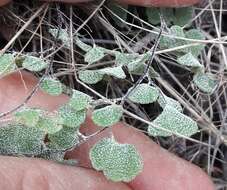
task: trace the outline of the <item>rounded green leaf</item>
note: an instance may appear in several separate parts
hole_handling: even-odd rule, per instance
[[[70,39],[69,35],[67,31],[67,29],[49,29],[49,31],[51,35],[59,40],[61,40],[64,45],[68,48],[70,48]]]
[[[50,116],[44,117],[45,116],[41,117],[40,118],[37,124],[36,123],[36,127],[48,134],[53,134],[61,130],[62,128],[61,122],[59,118],[55,116],[56,117],[51,116],[53,117]]]
[[[90,84],[95,84],[102,80],[103,78],[103,74],[99,73],[98,71],[92,70],[86,70],[82,71],[79,71],[78,74],[79,75],[79,79],[85,83]]]
[[[176,37],[185,38],[185,35],[182,27],[176,25],[171,27],[168,34],[171,36],[162,36],[160,40],[160,47],[163,48],[174,48],[180,46],[185,45],[187,44],[185,40],[181,39],[173,38]],[[181,50],[177,50],[180,52],[185,52],[185,49],[179,49]]]
[[[58,95],[62,94],[63,90],[61,82],[59,80],[52,78],[45,78],[40,85],[41,90],[42,90],[47,93],[53,96],[60,96]]]
[[[132,61],[136,59],[136,58],[135,54],[130,54],[118,52],[116,52],[115,55],[115,62],[117,66],[122,66],[127,65],[132,62]]]
[[[186,38],[198,40],[205,40],[205,36],[204,35],[200,30],[196,29],[194,29],[187,31],[185,34]],[[205,45],[201,43],[202,44],[200,44],[196,46],[192,46],[188,48],[188,52],[189,50],[192,54],[193,55],[196,57],[201,54],[201,52],[205,47]],[[190,43],[189,41],[188,43]]]
[[[112,138],[104,138],[92,147],[89,154],[92,165],[95,169],[99,171],[103,171],[104,175],[109,179],[113,181],[117,182],[121,181],[128,182],[132,180],[142,171],[143,167],[143,165],[141,157],[134,146],[129,144],[120,144],[117,142]]]
[[[35,127],[38,122],[41,115],[41,110],[37,109],[29,108],[24,108],[14,113],[15,118],[18,123],[25,125],[29,127]]]
[[[165,95],[160,95],[158,99],[158,102],[163,109],[164,109],[166,105],[170,106],[174,108],[180,112],[183,112],[183,110],[180,103],[174,99],[169,97]]]
[[[149,126],[148,129],[148,134],[151,136],[171,136],[171,135],[176,133],[187,137],[192,135],[197,132],[198,132],[198,128],[197,123],[187,116],[181,113],[176,109],[171,106],[167,105],[166,105],[163,110],[163,111],[153,122],[154,125],[158,127]],[[168,130],[169,131],[161,130],[164,129]],[[163,129],[161,129],[157,128],[159,127]]]
[[[108,67],[103,69],[97,70],[99,73],[108,75],[113,76],[120,79],[125,79],[126,77],[125,73],[122,68],[123,67],[119,66],[117,67]]]
[[[206,93],[211,94],[213,93],[218,84],[218,80],[214,78],[215,77],[211,74],[207,73],[198,73],[194,75],[193,81],[198,88],[202,91]]]
[[[98,47],[93,47],[92,49],[88,51],[85,55],[85,62],[88,62],[88,64],[91,64],[96,62],[102,59],[105,55],[105,53],[104,48]]]
[[[62,124],[68,127],[74,128],[78,129],[83,122],[84,124],[84,122],[86,118],[86,111],[84,110],[77,111],[68,105],[66,105],[62,106],[59,110],[59,113],[62,119]]]
[[[156,25],[160,23],[160,9],[158,8],[152,7],[150,7],[145,9],[147,18],[148,16],[148,21],[153,24]]]
[[[0,130],[0,153],[4,155],[37,155],[41,153],[43,148],[44,144],[45,133],[37,128],[33,127],[28,127],[20,125],[8,125],[10,126],[1,127]]]
[[[37,57],[31,56],[26,56],[22,64],[22,66],[26,69],[30,71],[34,71],[37,72],[42,70],[46,68],[47,68],[48,64],[47,62],[46,62],[42,59]]]
[[[193,12],[193,8],[191,7],[184,7],[182,8],[175,8],[174,11],[173,23],[176,25],[183,26],[187,24],[191,21]]]
[[[177,61],[178,63],[184,66],[199,68],[202,68],[203,67],[200,63],[197,58],[193,56],[191,52],[188,53],[178,58]]]
[[[72,148],[74,146],[79,143],[79,138],[77,134],[76,129],[68,127],[63,127],[61,130],[53,134],[48,135],[48,140],[49,142],[47,146],[50,150],[63,150]]]
[[[15,70],[16,66],[15,61],[14,63],[14,58],[13,54],[9,54],[7,53],[0,56],[0,75],[6,74]]]
[[[92,99],[90,96],[84,93],[77,90],[73,90],[73,93],[71,98],[69,102],[69,105],[74,109],[77,111],[83,110],[87,108]]]
[[[107,127],[112,125],[120,121],[121,117],[122,117],[123,111],[121,106],[113,105],[109,106],[107,106],[103,108],[93,111],[92,115],[92,119],[95,124],[102,127]]]
[[[147,104],[155,102],[158,99],[159,95],[159,90],[157,88],[153,87],[148,84],[140,84],[129,94],[128,98],[133,102],[141,104]],[[130,88],[129,91],[131,90]]]

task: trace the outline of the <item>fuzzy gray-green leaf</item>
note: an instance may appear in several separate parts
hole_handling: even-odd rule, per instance
[[[71,107],[72,106],[65,104],[67,105],[62,106],[59,110],[59,113],[62,119],[63,126],[64,124],[65,126],[78,129],[83,122],[84,124],[84,122],[86,118],[86,110],[83,110],[77,111]]]
[[[148,129],[148,134],[151,136],[170,136],[177,133],[178,134],[188,137],[192,135],[197,132],[198,132],[198,127],[196,122],[189,117],[181,113],[176,109],[171,106],[167,105],[164,108],[163,112],[153,121],[153,124],[158,127],[149,126]],[[160,128],[160,129],[158,128],[159,126]],[[166,128],[166,132],[165,130]]]
[[[79,79],[85,83],[90,84],[95,84],[102,80],[104,75],[101,73],[95,70],[86,70],[82,71],[80,71],[78,72],[79,78]]]
[[[90,51],[92,48],[90,45],[88,45],[80,40],[77,36],[75,40],[77,46],[81,49],[86,52]]]
[[[41,58],[36,57],[32,56],[25,56],[25,58],[22,64],[23,68],[24,68],[30,71],[33,71],[37,72],[42,70],[46,68],[47,68],[48,64],[48,63]]]
[[[125,73],[122,68],[123,67],[120,66],[116,67],[107,67],[103,69],[97,70],[99,73],[108,75],[121,79],[125,79],[126,77]]]
[[[120,144],[117,142],[112,138],[106,138],[101,140],[96,144],[94,145],[90,151],[89,155],[92,163],[92,165],[95,169],[99,171],[103,171],[104,175],[109,179],[113,181],[117,182],[121,181],[128,182],[132,180],[142,171],[143,165],[141,156],[139,154],[134,146],[129,144]]]
[[[34,127],[38,122],[41,115],[41,110],[37,109],[29,108],[24,108],[20,110],[14,113],[14,114],[16,121],[17,122],[24,125],[31,127]]]
[[[193,12],[193,8],[191,7],[184,7],[182,8],[176,8],[174,12],[173,23],[176,25],[183,26],[187,24],[191,21]]]
[[[48,135],[48,141],[49,139],[48,148],[51,150],[61,150],[70,149],[75,145],[79,143],[79,138],[77,134],[76,129],[67,127],[63,127],[61,130],[56,133]]]
[[[170,29],[168,34],[171,36],[162,36],[160,40],[160,47],[163,48],[174,48],[179,46],[186,45],[186,41],[182,39],[177,39],[177,37],[181,38],[185,38],[185,35],[182,27],[178,26],[172,26]],[[181,50],[177,50],[180,52],[185,52],[185,49],[179,49]]]
[[[185,34],[186,38],[198,40],[205,40],[205,36],[204,35],[200,30],[196,29],[194,29],[187,31]],[[192,46],[188,48],[188,52],[189,50],[192,54],[193,55],[196,57],[202,53],[200,52],[204,49],[205,45],[201,43],[200,44],[196,46]],[[192,42],[187,42],[190,43]]]
[[[141,104],[147,104],[155,102],[158,99],[159,95],[159,90],[157,88],[153,87],[148,84],[140,84],[129,94],[128,98],[133,102]],[[131,90],[130,88],[129,91]]]
[[[28,127],[20,125],[12,125],[8,126],[2,127],[0,129],[0,153],[4,155],[37,155],[41,153],[43,148],[44,144],[45,133],[42,131],[34,127]]]
[[[49,31],[53,37],[58,38],[56,39],[61,40],[64,45],[68,48],[70,48],[70,38],[68,33],[66,29],[49,29]]]
[[[63,90],[61,82],[59,80],[52,78],[45,78],[42,82],[40,86],[41,89],[45,92],[53,96],[60,96],[58,95],[62,94]]]
[[[213,93],[218,84],[218,82],[214,77],[214,76],[208,73],[198,73],[194,75],[193,81],[198,88],[202,91],[209,94]]]
[[[69,102],[69,105],[74,109],[77,111],[83,110],[87,108],[92,99],[90,96],[84,93],[77,90],[73,90],[73,93],[71,98]]]
[[[103,48],[99,47],[94,47],[88,51],[85,55],[84,58],[85,62],[88,62],[88,64],[91,64],[96,62],[100,60],[105,56],[105,52]]]
[[[62,127],[61,123],[60,118],[51,116],[41,116],[36,126],[38,128],[48,134],[53,134],[61,130],[62,128]]]
[[[112,125],[120,121],[121,117],[122,117],[123,111],[121,106],[113,105],[109,106],[107,106],[103,108],[93,111],[92,115],[92,119],[95,124],[102,127],[107,127]]]
[[[178,63],[184,66],[199,68],[202,68],[203,67],[200,63],[197,58],[193,56],[191,52],[188,53],[178,58],[177,61]]]
[[[16,66],[14,59],[14,58],[13,54],[6,53],[6,54],[1,55],[0,58],[0,75],[7,74],[15,70]]]
[[[135,54],[130,54],[118,52],[116,52],[115,55],[115,62],[117,66],[122,66],[127,65],[136,59],[136,58]]]
[[[179,111],[179,112],[183,112],[183,110],[180,103],[174,99],[167,96],[163,94],[159,96],[158,101],[158,102],[163,109],[166,107],[164,106],[168,106],[167,105],[172,107]]]

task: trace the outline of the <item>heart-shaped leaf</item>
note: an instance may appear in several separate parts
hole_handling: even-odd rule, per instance
[[[133,145],[125,144],[120,144],[117,142],[112,138],[105,138],[100,141],[92,147],[89,154],[92,164],[92,165],[95,169],[99,171],[103,171],[105,176],[109,179],[113,181],[117,182],[121,181],[128,182],[132,180],[142,171],[143,165],[141,157],[134,146]]]
[[[173,38],[176,37],[185,38],[185,35],[182,27],[175,25],[171,27],[168,34],[171,36],[162,36],[160,40],[160,47],[163,48],[174,48],[179,46],[186,45],[186,41],[182,39]],[[177,50],[180,52],[185,52],[185,49],[179,49],[181,50]]]

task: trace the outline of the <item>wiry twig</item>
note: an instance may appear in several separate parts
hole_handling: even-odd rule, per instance
[[[121,105],[125,105],[124,104],[125,101],[128,97],[136,88],[149,74],[149,70],[153,62],[155,55],[155,53],[158,47],[160,39],[162,35],[164,24],[163,26],[163,21],[160,28],[159,35],[157,37],[151,50],[151,54],[149,58],[148,62],[143,72],[143,73],[133,86],[133,87],[129,89],[127,93],[126,93],[122,99],[121,104]],[[162,16],[161,19],[162,21]]]

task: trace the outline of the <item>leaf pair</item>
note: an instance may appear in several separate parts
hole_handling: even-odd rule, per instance
[[[62,123],[57,115],[53,114],[51,115],[44,111],[39,109],[31,108],[24,108],[18,111],[14,114],[16,122],[24,125],[31,128],[32,127],[37,128],[47,134],[53,134],[59,131],[62,127]]]
[[[126,77],[126,76],[121,66],[117,66],[119,67],[108,67],[103,69],[95,70],[88,70],[80,71],[78,72],[79,78],[82,81],[88,84],[95,84],[102,80],[104,76],[105,75],[112,76],[121,79],[125,79]]]
[[[168,35],[170,36],[162,36],[160,40],[160,46],[162,49],[167,48],[169,49],[174,48],[192,43],[192,42],[184,40],[185,39],[200,40],[204,40],[205,38],[201,31],[194,29],[184,32],[183,28],[179,26],[175,25],[169,29]],[[197,57],[201,52],[204,48],[205,46],[199,42],[196,42],[200,44],[198,45],[193,45],[189,47],[176,50],[177,53],[190,53],[194,56]]]

